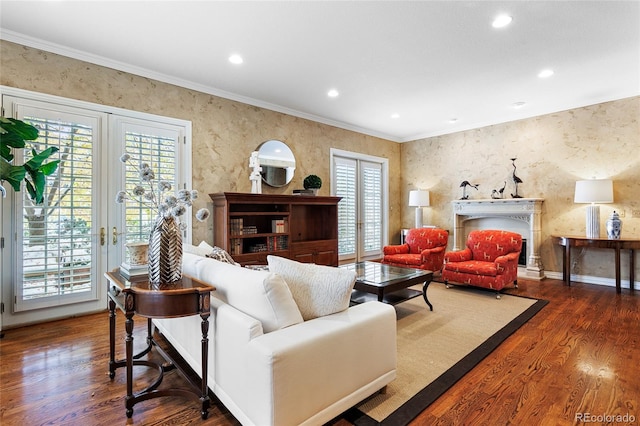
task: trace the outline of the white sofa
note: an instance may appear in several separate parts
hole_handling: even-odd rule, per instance
[[[270,268],[274,270],[273,262],[281,266],[279,275],[268,271],[254,271],[185,252],[183,259],[184,273],[215,285],[217,290],[213,292],[209,334],[209,356],[208,385],[219,399],[243,425],[320,425],[329,421],[386,386],[396,376],[396,315],[393,307],[375,301],[348,308],[348,299],[356,276],[345,276],[342,269],[305,264],[270,257]],[[200,349],[201,341],[200,316],[153,320],[159,330],[197,373],[201,371]],[[301,301],[300,297],[314,296],[319,289],[342,298],[337,312],[312,318],[314,309],[321,312],[337,301]],[[319,281],[309,292],[301,288],[306,279]],[[332,284],[350,281],[350,288],[331,288]],[[300,280],[294,275],[303,270]],[[302,311],[297,308],[298,304],[305,306]]]

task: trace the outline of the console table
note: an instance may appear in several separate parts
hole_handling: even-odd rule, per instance
[[[184,275],[180,281],[169,284],[151,285],[146,276],[127,280],[116,270],[105,273],[108,289],[109,324],[110,342],[109,377],[113,379],[117,368],[126,366],[126,378],[127,394],[125,400],[126,416],[131,419],[133,412],[133,406],[139,402],[158,397],[174,395],[190,397],[197,396],[201,404],[201,419],[207,419],[210,402],[207,383],[208,339],[210,308],[210,292],[216,289],[213,286]],[[154,340],[152,318],[173,318],[198,314],[202,319],[201,325],[202,337],[201,353],[202,359],[202,379],[200,384],[193,383],[187,375]],[[124,360],[115,360],[115,306],[124,312],[126,319],[125,325],[126,331],[126,356]],[[144,365],[158,370],[158,377],[149,387],[136,393],[133,392],[133,378],[132,373],[133,365]],[[147,348],[137,354],[133,355],[133,318],[136,314],[147,318]],[[176,367],[193,388],[157,390],[162,381],[163,373]],[[158,364],[151,361],[138,359],[151,351],[153,346],[168,363]]]
[[[570,247],[588,247],[613,249],[615,252],[615,270],[616,290],[617,294],[621,292],[621,279],[620,256],[620,251],[625,249],[630,251],[630,270],[629,274],[630,284],[630,290],[634,291],[634,272],[635,274],[634,253],[634,249],[640,249],[640,239],[613,239],[591,238],[580,236],[552,236],[553,242],[564,247],[563,266],[563,280],[570,286]]]

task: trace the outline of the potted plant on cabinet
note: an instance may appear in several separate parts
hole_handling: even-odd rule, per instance
[[[321,178],[316,175],[311,174],[304,178],[303,185],[305,189],[313,191],[314,195],[317,195],[318,190],[322,187],[322,182]]]

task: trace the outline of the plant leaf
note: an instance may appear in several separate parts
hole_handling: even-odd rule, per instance
[[[60,161],[61,160],[55,160],[44,164],[40,167],[40,171],[46,176],[48,176],[54,173],[55,172]]]
[[[1,157],[7,161],[9,161],[9,162],[13,160],[14,156],[11,151],[11,149],[7,146],[3,144],[1,145],[0,146],[0,157]]]
[[[0,122],[0,128],[3,130],[0,133],[0,138],[3,142],[8,134],[12,137],[17,136],[24,140],[33,140],[37,139],[38,135],[38,129],[34,126],[23,121],[17,119],[9,118],[3,118]]]
[[[6,161],[4,159],[0,159],[0,181],[7,181],[13,188],[16,192],[20,190],[20,184],[26,175],[26,171],[24,167],[20,166],[15,166],[10,164]]]
[[[37,154],[35,150],[32,150],[33,156],[31,159],[24,164],[25,168],[29,171],[33,171],[37,170],[42,166],[42,162],[50,157],[51,155],[59,150],[57,147],[50,147]]]

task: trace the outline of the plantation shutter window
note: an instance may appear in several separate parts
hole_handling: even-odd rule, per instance
[[[128,130],[124,132],[125,144],[125,152],[131,156],[126,167],[125,185],[127,192],[132,193],[134,188],[140,184],[139,171],[143,163],[148,164],[155,173],[155,180],[156,200],[162,195],[157,183],[163,181],[169,182],[173,188],[171,193],[175,193],[177,185],[176,174],[176,155],[177,135],[160,136],[141,133]],[[148,241],[152,224],[157,214],[150,206],[139,202],[138,199],[126,200],[125,207],[125,234],[127,243]]]
[[[382,169],[381,164],[361,161],[362,177],[362,224],[363,248],[365,256],[374,255],[382,250]]]
[[[357,179],[356,175],[357,169],[357,162],[351,159],[336,157],[334,160],[334,177],[336,190],[335,195],[342,198],[338,205],[338,248],[339,256],[356,256],[357,234],[357,207],[356,203]]]
[[[387,216],[385,209],[387,196],[386,191],[386,160],[375,157],[361,155],[344,151],[334,150],[332,154],[332,193],[342,198],[338,206],[338,237],[339,259],[343,262],[351,262],[381,257],[387,226]]]
[[[97,298],[96,283],[96,267],[98,260],[96,253],[97,241],[95,237],[97,220],[94,198],[96,193],[94,159],[99,139],[99,119],[94,116],[31,107],[21,105],[17,110],[20,119],[36,127],[40,133],[38,139],[30,144],[38,153],[52,146],[59,149],[49,160],[60,160],[56,172],[46,178],[43,204],[36,204],[31,200],[23,182],[23,189],[16,195],[21,218],[16,225],[19,242],[17,249],[17,281],[22,284],[16,287],[16,311],[93,299]],[[25,149],[18,162],[28,161],[32,157],[31,149]]]

